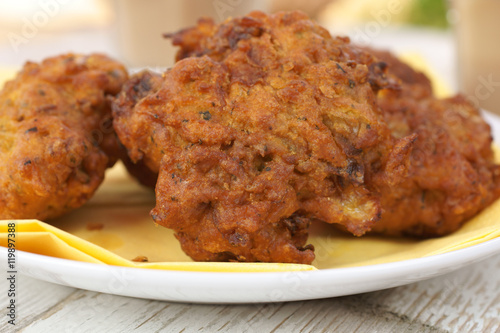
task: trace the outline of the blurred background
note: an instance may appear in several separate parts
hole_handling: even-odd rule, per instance
[[[337,34],[349,35],[357,42],[368,43],[384,30],[407,26],[417,26],[444,31],[448,28],[446,0],[251,0],[142,0],[25,0],[21,1],[0,1],[0,45],[2,49],[0,56],[0,63],[16,65],[29,59],[38,60],[51,54],[69,51],[81,52],[100,51],[108,53],[125,61],[131,66],[168,66],[172,64],[172,46],[160,37],[163,32],[171,32],[196,23],[197,19],[202,16],[211,16],[217,21],[221,21],[228,17],[242,15],[254,9],[272,12],[297,9],[302,10]]]
[[[500,75],[488,63],[500,58],[500,51],[483,51],[493,47],[500,49],[499,27],[500,0],[233,0],[29,0],[15,1],[0,0],[0,67],[18,67],[28,60],[38,61],[48,56],[68,52],[103,52],[124,62],[131,68],[147,67],[160,70],[173,64],[175,49],[161,37],[162,33],[175,31],[194,24],[200,16],[210,16],[219,22],[228,17],[242,15],[254,9],[270,12],[298,9],[305,12],[335,34],[350,36],[354,42],[391,50],[398,54],[416,53],[429,64],[452,90],[461,89],[482,105],[490,100],[500,85]],[[477,72],[478,63],[484,68]],[[485,38],[485,29],[490,33]],[[490,26],[483,26],[486,20]],[[500,105],[500,99],[493,104]],[[478,40],[477,34],[484,36]]]

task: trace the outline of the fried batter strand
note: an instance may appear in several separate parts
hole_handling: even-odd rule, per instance
[[[2,190],[0,194],[0,219],[24,218],[43,219],[54,218],[82,205],[90,198],[103,179],[106,167],[113,165],[118,157],[118,145],[112,125],[110,103],[107,98],[118,93],[128,74],[122,65],[102,55],[97,54],[88,56],[69,54],[47,59],[40,64],[28,62],[14,80],[7,82],[0,94],[0,186]]]

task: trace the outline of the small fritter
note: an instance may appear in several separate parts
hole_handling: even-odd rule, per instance
[[[134,137],[126,135],[122,135],[120,144],[121,148],[121,159],[130,174],[143,185],[154,189],[158,178],[159,166],[155,163],[139,152],[135,155],[129,153],[126,147],[130,147],[136,144],[136,140],[142,140],[142,145],[147,145],[147,141],[150,137],[147,132],[149,128],[145,128],[144,137],[139,134]],[[147,70],[145,70],[131,77],[122,87],[122,100],[125,104],[120,107],[125,108],[132,108],[141,99],[149,95],[157,92],[160,88],[163,80],[161,75]],[[119,132],[123,130],[119,122],[114,121],[114,127],[119,129]],[[121,116],[127,117],[130,115],[121,113]],[[129,121],[122,119],[122,122]]]
[[[457,230],[463,223],[500,196],[500,167],[494,164],[494,159],[491,147],[492,141],[490,126],[482,119],[479,111],[474,107],[461,95],[442,100],[436,99],[432,94],[432,88],[428,79],[386,52],[371,51],[380,59],[386,62],[391,73],[401,79],[401,88],[396,90],[381,90],[378,95],[378,101],[393,135],[397,138],[407,136],[413,132],[418,137],[412,151],[407,179],[397,187],[380,187],[383,218],[372,228],[376,232],[392,235],[431,236],[441,236]]]
[[[109,97],[119,92],[128,75],[123,66],[103,55],[96,54],[88,56],[69,54],[44,60],[40,65],[29,61],[15,79],[6,83],[0,94],[0,167],[0,219],[30,218],[37,219],[50,219],[61,215],[84,204],[92,195],[103,179],[106,167],[113,165],[118,157],[118,145],[112,125]]]
[[[161,77],[143,72],[131,79],[113,105],[114,125],[133,162],[142,162],[159,175],[156,191],[156,206],[152,213],[154,221],[174,230],[185,252],[195,260],[311,263],[314,258],[312,246],[306,244],[309,224],[312,218],[342,225],[355,235],[363,235],[379,220],[382,212],[377,186],[396,186],[404,179],[415,135],[394,139],[376,103],[378,90],[397,84],[385,72],[385,65],[368,53],[350,44],[347,38],[332,38],[328,32],[298,12],[270,15],[255,11],[246,17],[231,19],[219,25],[202,19],[196,27],[171,35],[176,45],[180,45],[179,61]]]

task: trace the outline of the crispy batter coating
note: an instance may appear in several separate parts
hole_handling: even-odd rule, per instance
[[[88,56],[70,54],[47,59],[40,64],[28,62],[14,80],[7,82],[0,95],[0,185],[2,189],[0,196],[0,219],[24,218],[45,219],[54,218],[82,205],[90,198],[103,179],[106,167],[112,165],[118,157],[118,144],[112,127],[110,103],[108,97],[119,92],[123,83],[127,78],[127,73],[123,66],[105,56],[96,54]]]
[[[119,140],[120,144],[120,157],[122,161],[131,175],[144,186],[154,189],[157,182],[159,167],[146,156],[139,154],[138,156],[132,155],[128,152],[126,147],[134,146],[137,140],[142,140],[141,143],[144,147],[150,138],[147,132],[147,127],[143,133],[137,132],[137,136],[132,137],[127,135],[122,135]],[[131,77],[122,87],[121,100],[124,104],[121,105],[122,108],[131,109],[141,99],[149,95],[157,92],[160,88],[163,79],[161,75],[150,71],[145,70]],[[118,128],[121,124],[115,120],[114,127]],[[124,117],[131,116],[128,114],[119,113]],[[136,130],[140,130],[138,127]]]
[[[379,220],[382,212],[377,186],[395,186],[403,180],[415,135],[394,139],[376,102],[377,90],[397,84],[385,74],[384,65],[368,53],[351,45],[347,38],[332,38],[329,33],[299,12],[270,15],[254,12],[247,16],[226,21],[219,26],[208,20],[201,20],[198,26],[172,35],[175,44],[181,46],[178,63],[161,77],[150,73],[142,73],[131,79],[113,105],[114,125],[133,162],[143,161],[152,171],[160,173],[156,188],[157,204],[152,213],[154,221],[174,230],[185,252],[196,260],[225,260],[310,263],[314,260],[313,247],[306,244],[308,226],[312,218],[343,225],[354,234],[362,235]]]
[[[376,232],[392,235],[433,236],[441,236],[457,230],[464,222],[488,205],[500,195],[499,166],[494,164],[491,146],[492,140],[490,127],[482,118],[479,112],[461,95],[442,100],[433,97],[430,82],[423,74],[415,71],[386,52],[372,51],[378,58],[388,63],[389,71],[401,79],[401,90],[381,90],[378,96],[378,102],[395,137],[404,137],[414,132],[418,137],[412,151],[407,179],[397,187],[386,187],[381,189],[383,213],[382,218],[372,229]]]

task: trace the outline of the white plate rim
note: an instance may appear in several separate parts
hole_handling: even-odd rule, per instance
[[[18,273],[49,282],[93,291],[132,297],[169,301],[203,303],[253,303],[295,301],[343,296],[385,289],[404,285],[442,275],[487,258],[500,252],[500,237],[470,247],[432,256],[382,264],[355,267],[324,269],[312,271],[278,272],[201,272],[161,270],[102,265],[57,258],[16,250]],[[0,246],[0,255],[6,257],[7,249]]]

